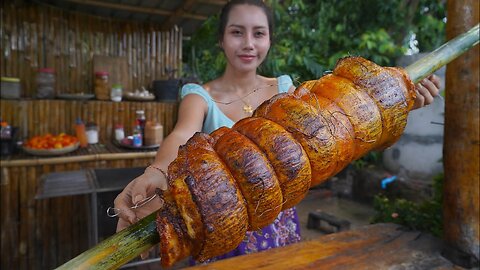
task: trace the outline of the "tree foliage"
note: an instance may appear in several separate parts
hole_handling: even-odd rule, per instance
[[[309,0],[270,0],[269,3],[274,11],[275,23],[274,43],[267,59],[260,69],[260,73],[270,77],[288,73],[298,82],[320,77],[326,71],[332,69],[339,58],[349,55],[359,55],[382,65],[393,65],[396,58],[407,53],[415,53],[416,48],[421,51],[429,51],[441,45],[444,41],[445,15],[445,0],[364,0],[360,1],[350,0],[327,0],[323,1]],[[207,81],[220,75],[225,65],[225,59],[217,44],[217,30],[218,16],[213,16],[207,20],[186,45],[184,59],[202,81]]]

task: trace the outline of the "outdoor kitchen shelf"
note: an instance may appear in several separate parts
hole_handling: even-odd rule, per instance
[[[117,147],[110,142],[91,145],[63,155],[50,157],[34,156],[20,151],[8,157],[4,157],[0,160],[1,170],[0,185],[2,189],[1,200],[5,210],[2,214],[2,228],[5,228],[5,238],[2,243],[7,248],[15,248],[14,243],[21,241],[35,247],[27,251],[34,257],[30,263],[42,269],[53,269],[87,249],[115,232],[117,219],[107,217],[106,210],[109,206],[113,206],[113,201],[116,196],[126,185],[143,171],[155,158],[156,150],[134,150]],[[16,264],[20,257],[14,257],[12,263]]]
[[[156,150],[140,150],[136,151],[128,150],[118,147],[111,143],[104,144],[100,144],[90,145],[86,148],[77,150],[71,153],[63,155],[48,157],[42,157],[34,156],[24,153],[17,154],[7,159],[0,160],[1,167],[20,166],[44,165],[51,164],[56,164],[76,162],[81,162],[109,160],[136,159],[134,158],[154,158],[156,154]]]

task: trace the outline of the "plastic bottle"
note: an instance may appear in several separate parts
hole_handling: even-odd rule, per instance
[[[140,125],[140,121],[137,119],[135,122],[135,126],[133,132],[133,140],[132,145],[135,147],[140,147],[143,145],[143,141],[142,130]]]
[[[145,129],[146,119],[144,110],[137,110],[136,113],[136,119],[139,123],[141,131],[142,138],[146,137],[145,136]]]
[[[0,139],[1,143],[0,152],[0,156],[4,156],[6,157],[11,155],[15,150],[16,144],[13,127],[7,122],[0,119]]]
[[[10,125],[5,121],[1,121],[0,138],[3,139],[11,139],[12,135],[12,129]]]
[[[87,147],[88,143],[86,133],[85,125],[81,119],[79,118],[78,117],[76,123],[75,127],[76,137],[77,137],[79,141],[80,147]]]

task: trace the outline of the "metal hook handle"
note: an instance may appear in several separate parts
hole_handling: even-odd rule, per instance
[[[157,195],[158,194],[155,194],[142,200],[138,202],[134,205],[128,208],[132,209],[136,209],[141,207],[153,200]],[[108,217],[117,217],[120,213],[123,210],[118,208],[112,207],[108,207],[106,211]]]
[[[119,215],[121,210],[117,208],[112,207],[108,207],[106,211],[107,215],[107,216],[112,218],[117,216]]]

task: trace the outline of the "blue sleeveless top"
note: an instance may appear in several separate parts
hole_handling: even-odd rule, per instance
[[[222,112],[206,90],[200,85],[192,83],[184,85],[181,90],[180,94],[180,98],[182,99],[189,94],[195,94],[199,95],[204,98],[205,101],[208,105],[208,111],[206,116],[204,120],[202,132],[209,134],[213,131],[223,126],[230,127],[235,123]],[[291,77],[288,75],[283,75],[278,77],[277,78],[278,88],[278,92],[281,93],[287,92],[293,84]]]

